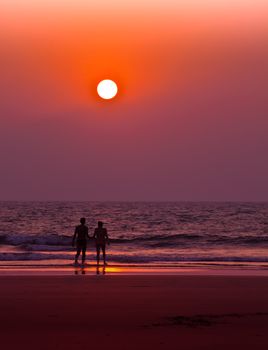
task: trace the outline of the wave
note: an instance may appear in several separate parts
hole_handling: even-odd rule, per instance
[[[186,240],[199,240],[203,238],[203,236],[199,234],[174,234],[166,235],[168,234],[163,235],[159,234],[158,235],[154,235],[141,237],[128,238],[124,238],[112,239],[111,241],[115,243],[129,243],[142,242],[140,243],[147,242],[154,242],[158,241],[162,242],[165,241]]]
[[[0,237],[0,244],[5,245],[24,246],[28,245],[31,246],[35,245],[52,246],[70,246],[72,240],[72,236],[53,234],[36,235],[18,234],[20,235],[14,234],[2,234]],[[112,238],[110,242],[117,244],[142,243],[167,242],[184,241],[198,241],[204,238],[201,234],[179,234],[163,235],[159,234],[150,236],[127,238]]]
[[[218,245],[233,245],[237,246],[242,245],[268,245],[268,235],[264,236],[248,235],[229,235],[231,236],[223,235],[202,234],[198,233],[194,234],[177,233],[175,234],[154,234],[150,235],[126,238],[112,238],[110,243],[117,244],[133,244],[154,247],[165,247],[169,246],[172,247],[187,245],[185,246],[198,245],[209,245],[213,246]],[[27,250],[44,250],[53,251],[62,250],[62,246],[66,248],[71,246],[72,236],[60,235],[53,233],[40,235],[18,234],[13,233],[9,234],[0,234],[0,245],[9,245],[22,247]]]
[[[132,255],[114,254],[110,253],[109,256],[109,261],[117,263],[133,263],[137,264],[148,263],[184,263],[182,262],[212,263],[268,263],[268,256],[257,256],[259,257],[245,256],[242,257],[238,256],[222,256],[218,257],[208,256],[181,256],[159,255]],[[50,254],[39,252],[11,252],[7,253],[0,253],[0,261],[30,261],[59,260],[64,260],[73,261],[73,254],[68,254],[68,252],[56,252]],[[91,260],[96,256],[91,254],[87,257]]]
[[[0,260],[3,261],[33,261],[52,260],[70,260],[70,255],[66,254],[56,254],[58,255],[53,254],[49,255],[49,254],[36,253],[26,252],[23,252],[19,253],[0,253]]]
[[[60,235],[52,233],[52,234],[37,235],[17,234],[12,233],[10,234],[5,234],[0,235],[0,243],[1,245],[28,246],[36,245],[51,246],[70,246],[72,239],[72,237],[65,235]]]

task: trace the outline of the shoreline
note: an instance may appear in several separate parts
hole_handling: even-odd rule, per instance
[[[51,276],[56,275],[60,276],[75,275],[108,275],[156,275],[163,276],[167,275],[182,276],[259,276],[268,277],[268,270],[267,266],[246,266],[246,267],[238,265],[238,266],[201,265],[195,264],[190,265],[188,264],[177,266],[169,265],[163,266],[151,265],[119,264],[110,264],[106,266],[93,264],[77,265],[70,264],[66,265],[56,264],[58,265],[35,264],[37,265],[31,264],[24,265],[18,264],[7,265],[2,264],[0,267],[0,277],[8,275],[17,276],[37,275]]]

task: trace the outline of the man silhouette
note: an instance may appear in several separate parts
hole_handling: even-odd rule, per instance
[[[88,231],[88,227],[85,224],[86,220],[85,218],[81,218],[80,221],[81,224],[77,226],[76,226],[72,242],[72,247],[73,245],[74,247],[76,242],[77,253],[76,251],[75,260],[75,264],[78,264],[78,259],[80,255],[80,254],[82,250],[82,264],[86,263],[85,262],[87,245],[87,239],[89,239]]]
[[[98,222],[98,227],[96,228],[95,229],[93,237],[95,240],[96,245],[97,261],[97,265],[99,265],[100,255],[100,250],[102,250],[103,255],[103,259],[104,265],[107,265],[106,260],[106,243],[110,244],[109,243],[109,239],[108,234],[106,228],[103,227],[103,222],[99,221]]]

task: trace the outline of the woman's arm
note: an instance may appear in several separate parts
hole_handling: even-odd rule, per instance
[[[110,243],[110,240],[108,234],[107,229],[105,229],[105,239],[109,246]]]
[[[94,240],[96,237],[96,230],[95,228],[94,233],[92,237]]]

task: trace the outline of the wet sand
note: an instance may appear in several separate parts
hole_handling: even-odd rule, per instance
[[[74,349],[78,348],[89,349],[186,349],[268,349],[268,277],[258,276],[224,276],[140,275],[119,275],[27,276],[0,276],[0,325],[1,349]]]

